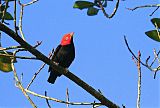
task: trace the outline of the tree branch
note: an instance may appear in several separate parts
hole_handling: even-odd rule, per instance
[[[33,107],[33,108],[37,108],[37,107],[34,103],[26,92],[21,83],[17,75],[14,65],[13,60],[15,59],[12,59],[12,63],[11,64],[13,70],[15,81],[16,79],[16,85],[22,92],[29,101]]]
[[[49,101],[50,100],[46,99],[46,102],[48,106],[48,108],[52,108],[51,107],[49,103]],[[47,98],[47,91],[45,91],[45,95]]]
[[[146,67],[151,71],[155,73],[154,76],[154,80],[155,78],[155,76],[158,70],[159,72],[160,69],[160,63],[156,68],[152,68],[153,63],[154,63],[157,58],[155,57],[152,63],[151,64],[150,66],[148,63],[149,58],[150,60],[150,56],[146,59],[146,63],[144,63],[140,60],[139,62],[144,66]],[[126,36],[124,36],[125,43],[129,51],[136,60],[138,61],[138,59],[130,48],[126,38]],[[156,55],[158,56],[160,52],[159,51]]]
[[[140,8],[155,7],[160,7],[160,4],[152,4],[154,5],[149,5],[139,6],[132,8],[126,8],[129,10],[133,11]]]
[[[27,89],[25,89],[26,92],[37,97],[43,98],[49,100],[55,101],[55,102],[67,104],[74,105],[101,105],[101,103],[96,103],[82,102],[69,102],[61,100],[54,98],[44,95],[38,94],[34,92]],[[111,107],[110,107],[108,108],[113,108]]]
[[[98,3],[105,17],[106,16],[108,18],[112,18],[116,13],[118,9],[120,0],[117,0],[116,6],[115,7],[111,15],[108,15],[105,10],[100,0],[98,0]]]
[[[104,105],[110,108],[119,108],[119,106],[115,104],[111,101],[109,100],[97,91],[92,87],[73,74],[71,72],[60,66],[58,66],[47,57],[36,49],[31,46],[31,45],[26,42],[18,35],[12,30],[6,26],[4,24],[0,23],[0,30],[6,33],[7,34],[17,42],[24,48],[34,55],[38,59],[49,65],[56,71],[64,75],[71,80],[81,87],[97,99]]]
[[[0,54],[0,57],[11,57],[15,58],[24,59],[37,60],[37,58],[33,57],[20,56],[15,56],[7,54]]]
[[[126,8],[129,10],[133,11],[140,8],[144,8],[157,7],[150,15],[151,16],[159,9],[160,5],[160,4],[148,4],[150,5],[139,6],[132,8]]]
[[[141,54],[139,50],[138,55],[137,67],[138,71],[138,89],[137,102],[137,108],[140,108],[140,104],[141,94],[141,65],[140,67]]]
[[[43,63],[39,70],[35,73],[31,80],[27,86],[26,89],[30,89],[29,88],[37,76],[39,74],[46,64],[47,63]],[[52,54],[50,54],[49,57],[50,59],[52,56]]]

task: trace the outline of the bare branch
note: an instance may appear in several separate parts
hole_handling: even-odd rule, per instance
[[[21,5],[21,9],[19,22],[19,30],[23,40],[25,40],[25,37],[22,29],[22,25],[23,15],[24,7],[25,6]]]
[[[38,108],[36,106],[29,96],[26,92],[21,83],[17,75],[13,62],[14,59],[12,59],[12,69],[14,74],[14,78],[16,82],[16,87],[18,87],[29,101],[34,108]]]
[[[9,3],[9,0],[6,0],[6,2],[5,9],[3,11],[2,18],[1,22],[4,23],[5,18],[5,14],[6,14]]]
[[[69,91],[67,87],[66,92],[66,102],[69,102]],[[66,108],[70,107],[69,106],[69,104],[66,104]]]
[[[138,6],[134,8],[125,8],[132,11],[133,11],[140,8],[145,8],[158,7],[149,15],[151,16],[159,9],[160,5],[160,4],[152,4],[154,5],[150,5]]]
[[[26,92],[38,97],[43,98],[49,100],[55,101],[55,102],[67,104],[74,105],[94,105],[92,104],[99,105],[100,104],[101,106],[101,103],[96,103],[82,102],[68,102],[54,98],[47,96],[46,96],[39,94],[36,93],[27,89],[25,89]],[[112,107],[111,106],[111,108],[112,108]]]
[[[8,50],[12,49],[23,48],[20,46],[9,46],[11,47],[4,48],[0,47],[0,51]]]
[[[154,58],[150,66],[150,67],[155,63],[156,59],[157,58]],[[160,49],[157,54],[158,57],[160,53]]]
[[[43,63],[39,70],[36,72],[32,78],[32,79],[28,85],[27,85],[26,89],[30,89],[29,88],[37,76],[44,67],[46,64],[47,63]],[[50,59],[52,56],[52,54],[50,54],[49,57]],[[53,52],[52,51],[52,53],[53,53]]]
[[[35,3],[39,0],[32,0],[31,2],[24,4],[21,3],[20,0],[18,0],[19,4],[25,6],[27,6]]]
[[[126,8],[129,10],[133,11],[140,8],[146,8],[150,7],[148,8],[153,7],[160,7],[160,4],[152,4],[154,5],[149,5],[139,6],[132,8]]]
[[[158,7],[149,15],[151,16],[160,8]]]
[[[105,10],[100,0],[97,0],[100,7],[104,15],[108,18],[112,18],[116,13],[118,9],[120,0],[117,0],[116,6],[115,7],[111,15],[108,15]]]
[[[17,26],[16,22],[17,24],[16,19],[16,3],[17,5],[16,0],[14,0],[14,26],[16,34],[18,34],[18,33],[17,29],[18,30]]]
[[[156,52],[155,48],[154,50],[155,60],[156,58],[160,67],[160,60],[157,53]],[[154,74],[154,80],[156,77],[157,70]],[[158,71],[158,68],[157,69]]]
[[[136,60],[138,60],[138,59],[132,51],[129,46],[125,35],[124,38],[124,39],[127,47],[129,51]],[[147,65],[140,61],[141,64],[147,67]]]
[[[27,59],[34,60],[38,60],[38,59],[34,57],[30,57],[20,56],[15,56],[7,54],[0,54],[0,57],[5,57],[3,56],[8,57],[10,57],[22,59]]]
[[[140,67],[141,62],[140,64],[141,58],[140,59],[141,55],[140,51],[139,50],[138,57],[137,65],[138,73],[138,90],[137,103],[137,108],[140,108],[140,104],[141,92],[141,65]]]
[[[151,71],[155,73],[159,70],[160,70],[160,66],[159,65],[155,68],[153,68],[151,67],[157,58],[155,58],[153,62],[152,61],[151,65],[148,65],[148,61],[150,57],[150,55],[146,60],[146,64],[141,61],[140,62],[142,65],[146,67]],[[124,35],[124,39],[127,47],[129,51],[136,60],[138,61],[138,59],[132,51],[129,46],[127,40],[125,36]],[[158,53],[159,55],[159,52]],[[155,75],[154,74],[154,76],[155,76]]]
[[[23,4],[19,1],[21,0],[18,0],[18,2],[21,6],[21,10],[20,14],[19,25],[20,34],[21,34],[23,40],[25,40],[25,38],[22,28],[22,23],[24,10],[24,7],[32,4],[38,1],[39,0],[33,0],[30,2],[26,4]]]
[[[49,108],[51,108],[51,107],[49,103],[48,99],[46,99],[46,102]],[[47,98],[47,92],[45,90],[45,95]]]

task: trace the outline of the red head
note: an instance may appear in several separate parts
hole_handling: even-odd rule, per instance
[[[61,41],[61,45],[66,45],[71,44],[74,33],[75,32],[70,32],[72,33],[65,34],[62,39]]]

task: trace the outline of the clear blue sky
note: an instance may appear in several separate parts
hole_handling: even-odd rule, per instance
[[[159,49],[159,43],[152,40],[147,37],[144,32],[155,28],[149,20],[154,17],[159,17],[158,10],[153,17],[148,16],[153,12],[155,8],[150,8],[140,9],[132,12],[124,8],[129,7],[131,8],[136,6],[148,4],[154,4],[158,3],[158,0],[142,0],[122,1],[116,14],[113,19],[106,19],[100,11],[97,16],[89,17],[86,14],[86,10],[80,10],[72,8],[75,1],[72,0],[68,1],[60,1],[56,0],[52,1],[39,0],[39,2],[25,8],[24,12],[23,29],[26,39],[30,44],[35,45],[36,41],[43,41],[42,45],[37,48],[47,56],[54,46],[55,49],[60,41],[63,34],[74,31],[75,32],[74,41],[76,49],[76,57],[69,70],[96,89],[100,89],[106,97],[120,106],[123,104],[128,108],[136,108],[138,74],[136,64],[131,60],[131,55],[127,49],[122,36],[126,35],[131,48],[136,54],[140,49],[142,56],[142,60],[145,60],[149,55],[153,59],[153,48]],[[65,91],[68,86],[70,97],[70,101],[77,102],[92,102],[96,99],[67,78],[63,76],[57,79],[56,83],[52,85],[47,82],[48,75],[48,65],[41,72],[29,90],[42,94],[44,94],[45,89],[47,91],[49,96],[63,100],[65,100]],[[14,86],[13,73],[4,73],[0,72],[0,86],[1,90],[0,95],[0,108],[31,108],[31,105],[19,89]],[[142,85],[141,108],[160,108],[160,82],[159,84],[160,72],[157,73],[157,78],[153,80],[153,73],[144,67],[142,65]],[[26,60],[18,60],[18,62],[15,66],[19,76],[22,72],[24,75],[23,82],[23,86],[27,86],[32,77],[42,64],[40,61]],[[10,45],[19,45],[11,39],[7,35],[3,34],[2,39],[2,44],[4,48]],[[40,108],[47,108],[45,100],[30,95],[36,105]],[[115,1],[113,2],[108,2],[108,6],[105,12],[111,13],[115,5]],[[66,107],[65,105],[50,101],[53,108],[62,108]],[[70,106],[70,108],[87,108],[86,106]],[[24,53],[20,53],[20,55],[24,55]],[[27,56],[31,56],[28,52]]]

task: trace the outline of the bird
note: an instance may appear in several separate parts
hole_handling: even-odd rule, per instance
[[[53,56],[52,56],[51,60],[60,66],[64,68],[67,68],[67,70],[73,61],[75,57],[75,49],[73,39],[74,32],[70,32],[72,33],[68,33],[63,36],[60,43],[57,47],[55,51],[54,52]],[[49,83],[54,84],[56,80],[56,78],[62,76],[60,75],[63,75],[58,72],[53,70],[53,69],[50,65],[48,72],[50,72],[50,74],[48,80]]]

